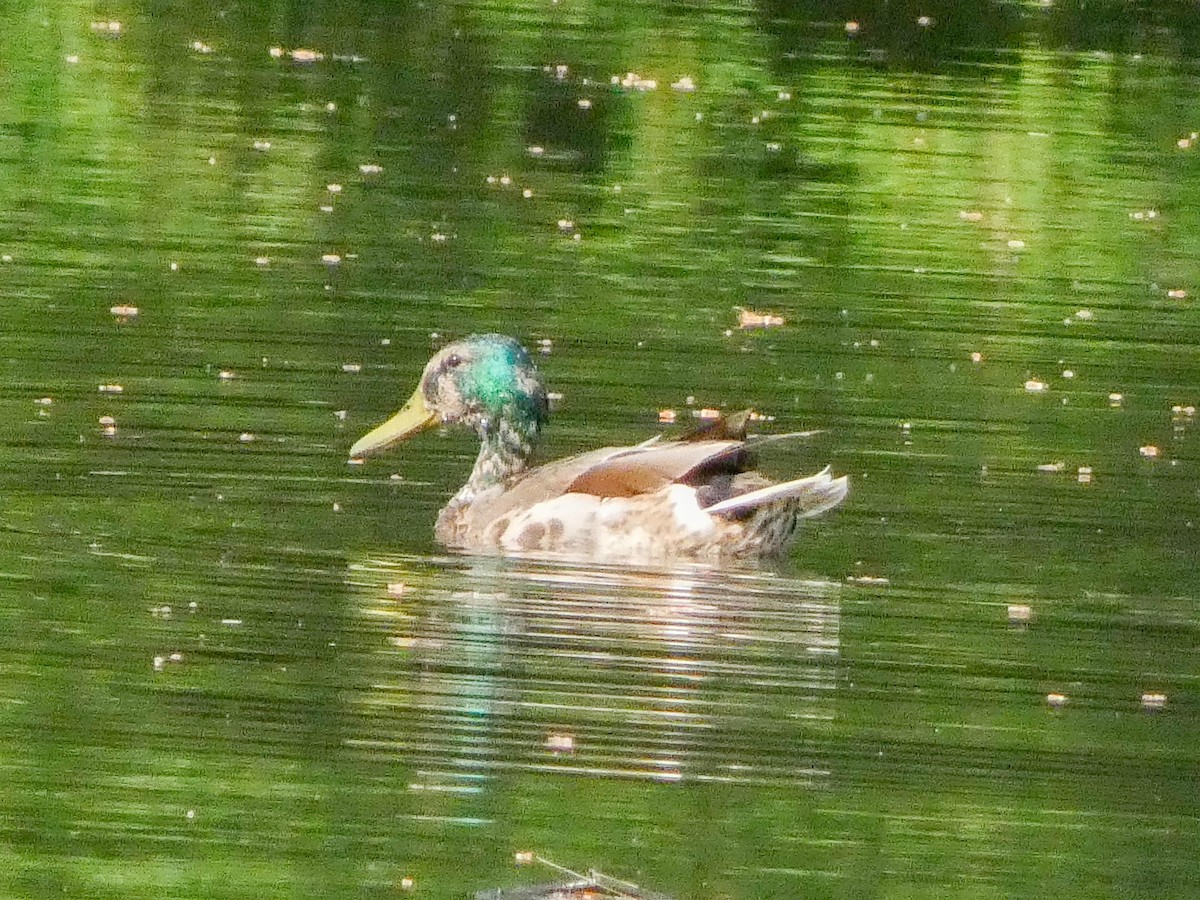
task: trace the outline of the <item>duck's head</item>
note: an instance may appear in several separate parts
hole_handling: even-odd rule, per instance
[[[521,436],[530,444],[544,425],[547,417],[547,397],[541,377],[525,349],[514,339],[497,333],[471,336],[443,347],[426,365],[417,388],[399,412],[358,440],[350,450],[350,457],[355,458],[378,452],[433,425],[461,423],[471,428],[485,440],[490,436],[499,436],[503,426]]]

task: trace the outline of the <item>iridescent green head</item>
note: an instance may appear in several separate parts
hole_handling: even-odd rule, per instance
[[[350,452],[351,457],[358,457],[381,450],[437,423],[467,425],[484,439],[498,434],[503,424],[532,442],[544,425],[547,417],[547,397],[542,380],[527,351],[514,339],[497,333],[472,336],[445,346],[427,364],[415,391],[400,412],[356,442]]]

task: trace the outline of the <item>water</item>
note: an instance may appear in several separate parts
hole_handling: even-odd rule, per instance
[[[917,12],[767,4],[699,10],[674,6],[242,4],[161,12],[70,3],[8,14],[0,43],[0,280],[4,294],[0,394],[0,717],[0,893],[10,896],[397,896],[452,897],[548,877],[512,865],[518,850],[629,879],[677,897],[1195,896],[1198,890],[1196,529],[1200,334],[1196,15],[1174,6],[955,4]],[[431,433],[362,468],[345,464],[348,445],[402,402],[442,337],[486,330],[514,332],[536,351],[557,403],[547,457],[656,434],[660,410],[753,407],[774,418],[766,430],[823,429],[809,444],[773,446],[763,467],[779,477],[830,464],[853,483],[849,504],[808,527],[790,558],[761,569],[628,569],[448,556],[431,541],[435,512],[467,473],[474,449],[467,435]],[[740,328],[737,307],[784,319],[771,328]]]

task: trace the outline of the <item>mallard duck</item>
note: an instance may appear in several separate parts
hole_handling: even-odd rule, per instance
[[[482,445],[469,478],[437,516],[435,535],[442,545],[475,552],[564,554],[597,560],[712,559],[778,555],[789,545],[801,519],[817,515],[842,503],[848,492],[847,477],[831,478],[829,467],[808,477],[776,484],[751,469],[753,440],[744,436],[745,415],[714,423],[704,431],[678,439],[654,438],[633,447],[606,447],[530,468],[530,457],[548,420],[547,393],[539,373],[526,350],[512,337],[483,333],[446,345],[430,359],[412,396],[399,412],[358,440],[350,449],[351,459],[373,454],[436,424],[463,424],[477,434]]]

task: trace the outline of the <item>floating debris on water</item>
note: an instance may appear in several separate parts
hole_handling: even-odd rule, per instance
[[[886,586],[890,585],[890,580],[886,577],[866,575],[861,575],[857,576],[848,576],[846,580],[850,583],[867,586]]]
[[[618,85],[624,88],[646,92],[656,90],[658,85],[656,80],[652,79],[644,78],[634,72],[628,72],[623,76],[613,75],[610,80],[613,85]]]
[[[324,60],[325,56],[322,52],[303,48],[297,48],[286,54],[295,62],[301,64],[310,64]]]
[[[1167,697],[1165,693],[1157,692],[1146,692],[1141,695],[1140,702],[1142,707],[1145,711],[1152,712],[1160,711],[1165,708],[1167,701]]]
[[[1007,608],[1007,617],[1010,625],[1017,626],[1024,626],[1029,624],[1033,618],[1033,610],[1031,606],[1026,604],[1010,604]]]
[[[576,872],[530,851],[519,851],[514,854],[514,864],[524,867],[538,863],[557,872],[570,880],[519,887],[490,889],[474,893],[474,900],[603,900],[608,897],[626,900],[672,900],[667,896],[642,889],[638,885],[615,878],[593,869],[585,873]]]
[[[785,325],[785,319],[780,315],[774,313],[758,311],[738,306],[733,308],[738,314],[739,328],[744,329],[777,327]]]

